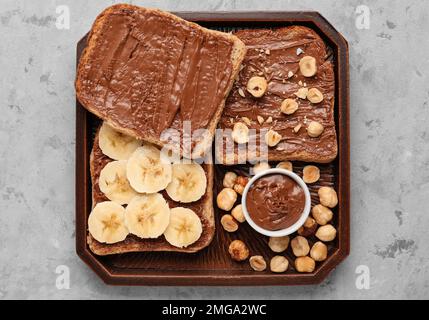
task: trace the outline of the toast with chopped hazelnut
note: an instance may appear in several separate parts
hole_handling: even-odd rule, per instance
[[[221,115],[226,99],[238,72],[246,51],[245,44],[234,35],[204,28],[194,23],[186,21],[168,12],[125,4],[118,4],[105,9],[96,19],[89,34],[86,47],[80,59],[75,85],[78,99],[85,108],[96,115],[118,131],[160,146],[166,146],[187,156],[201,157],[212,144],[215,129]],[[183,142],[186,132],[194,134],[192,142],[188,145]],[[208,134],[202,134],[200,129],[206,129]]]
[[[221,163],[232,164],[242,161],[238,149],[238,143],[256,142],[256,149],[246,156],[251,159],[267,156],[270,161],[296,160],[311,162],[325,163],[333,161],[337,155],[337,141],[334,114],[335,80],[334,68],[328,48],[320,36],[313,30],[302,26],[292,26],[273,29],[252,29],[240,30],[234,33],[246,44],[247,52],[238,77],[227,99],[219,125],[224,130],[223,139],[216,142],[216,157]]]

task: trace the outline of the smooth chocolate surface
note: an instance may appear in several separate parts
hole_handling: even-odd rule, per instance
[[[328,162],[323,160],[336,158],[337,148],[334,114],[334,97],[335,79],[333,69],[333,65],[329,59],[325,43],[313,30],[300,26],[293,26],[279,29],[254,29],[240,30],[235,33],[246,45],[247,51],[239,77],[233,87],[227,100],[223,114],[219,124],[220,128],[232,129],[235,123],[242,121],[242,117],[246,117],[251,120],[250,129],[256,129],[256,144],[265,143],[260,139],[259,134],[262,130],[272,129],[281,134],[282,138],[279,144],[268,149],[269,160],[295,160]],[[265,77],[268,83],[267,92],[260,98],[256,98],[246,91],[247,81],[254,76]],[[323,102],[316,104],[312,104],[306,99],[298,99],[294,93],[303,87],[320,89],[324,96]],[[305,56],[311,56],[316,59],[317,69],[316,75],[312,77],[304,77],[299,70],[299,60]],[[281,103],[285,98],[296,99],[299,106],[297,111],[290,115],[283,114],[280,110]],[[309,137],[306,130],[307,126],[312,121],[319,122],[325,127],[321,136],[316,138]],[[296,134],[293,130],[299,123],[302,127]],[[258,122],[258,115],[264,119],[263,125]],[[226,135],[223,141],[231,141],[231,137]],[[272,121],[266,121],[271,117]],[[245,94],[244,98],[240,92]]]
[[[291,178],[282,174],[271,174],[262,177],[255,181],[248,191],[246,201],[246,207],[252,220],[261,227],[268,230],[280,230],[291,226],[299,219],[304,209],[305,203],[305,195],[303,189]]]
[[[124,8],[107,14],[100,26],[95,47],[80,72],[81,88],[79,98],[84,105],[92,105],[102,117],[110,119],[122,127],[138,133],[140,137],[159,137],[165,128],[181,129],[184,121],[191,121],[192,129],[205,128],[210,122],[224,97],[233,68],[231,60],[232,42],[199,29],[194,28],[180,20],[164,15],[159,12],[148,12],[144,9],[134,10]]]

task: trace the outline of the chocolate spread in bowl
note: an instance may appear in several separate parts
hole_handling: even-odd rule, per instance
[[[299,220],[305,206],[305,196],[304,191],[298,183],[288,176],[281,174],[271,174],[262,177],[255,181],[248,191],[246,201],[246,208],[252,220],[259,226],[267,230],[275,231],[289,227]]]

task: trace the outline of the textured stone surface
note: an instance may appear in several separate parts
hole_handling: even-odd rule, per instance
[[[350,45],[351,109],[351,205],[352,241],[351,254],[322,285],[307,287],[213,288],[108,287],[75,255],[74,206],[74,104],[75,44],[89,28],[96,15],[107,5],[109,1],[44,1],[42,6],[38,1],[3,1],[0,10],[0,100],[2,113],[0,119],[0,298],[185,298],[223,298],[227,299],[252,298],[319,298],[323,299],[350,298],[429,298],[429,210],[426,205],[429,193],[429,92],[428,88],[429,74],[427,31],[429,27],[429,3],[424,1],[308,1],[260,1],[248,0],[226,1],[133,1],[138,4],[170,10],[315,10],[320,12],[346,37]],[[367,3],[371,11],[370,30],[360,30],[355,25],[356,7]],[[55,26],[57,5],[69,5],[71,30],[58,30]],[[55,270],[59,264],[70,267],[70,290],[57,290]],[[370,290],[360,290],[355,286],[358,265],[367,265],[370,271]]]

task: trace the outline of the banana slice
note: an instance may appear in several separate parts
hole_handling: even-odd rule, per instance
[[[141,238],[156,238],[163,234],[169,224],[170,218],[170,210],[168,204],[161,194],[157,193],[140,195],[133,198],[125,210],[125,223],[131,233]]]
[[[164,233],[165,239],[172,245],[179,248],[186,247],[197,241],[200,237],[202,233],[202,226],[201,221],[197,214],[193,210],[186,208],[181,207],[177,207],[170,210],[170,223]]]
[[[127,160],[121,160],[119,161],[114,161],[110,162],[101,170],[99,180],[99,187],[101,191],[105,194],[108,199],[122,205],[124,204],[128,204],[131,199],[139,194],[133,189],[132,189],[126,176],[126,172]]]
[[[138,147],[142,145],[142,142],[132,137],[117,131],[107,124],[108,123],[103,122],[99,132],[99,146],[103,153],[107,156],[115,160],[127,160],[131,155]]]
[[[161,159],[160,151],[156,147],[146,144],[136,149],[129,159],[127,165],[126,174],[132,188],[141,193],[154,193],[166,188],[171,181],[172,177],[172,167],[170,163]]]
[[[185,203],[193,202],[198,200],[204,195],[206,190],[207,182],[206,176],[202,166],[196,163],[191,163],[187,164],[173,164],[172,180],[166,189],[167,194],[175,201]]]
[[[112,201],[105,201],[97,204],[93,209],[88,219],[88,228],[90,233],[98,242],[111,244],[122,241],[126,238],[129,232],[125,224],[124,217],[125,209],[119,204]]]

